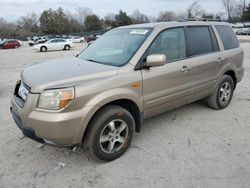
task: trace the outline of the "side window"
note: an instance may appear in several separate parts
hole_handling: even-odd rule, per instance
[[[201,54],[209,53],[218,50],[214,50],[215,47],[216,49],[216,45],[214,48],[213,45],[212,38],[210,34],[211,31],[210,30],[208,26],[192,26],[186,28],[187,46],[188,46],[187,49],[188,56],[193,56]]]
[[[57,43],[57,39],[55,39],[53,40],[49,41],[52,43]]]
[[[154,41],[149,48],[149,55],[156,54],[162,54],[166,55],[167,61],[167,62],[176,60],[181,59],[186,57],[186,46],[185,39],[184,28],[172,28],[174,29],[169,29],[165,31],[164,31],[157,36]]]
[[[66,42],[66,41],[62,39],[59,39],[56,41],[61,43],[62,42]]]
[[[215,26],[219,34],[225,49],[225,50],[229,50],[232,49],[237,48],[239,47],[239,43],[236,37],[236,36],[233,31],[230,27],[231,26],[222,25],[219,25]]]

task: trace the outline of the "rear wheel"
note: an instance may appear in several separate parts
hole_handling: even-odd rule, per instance
[[[224,75],[222,79],[220,81],[215,91],[208,99],[208,105],[213,108],[218,110],[226,108],[230,103],[232,99],[234,91],[235,85],[233,80],[232,77],[228,76],[229,75]]]
[[[118,158],[126,152],[130,145],[133,135],[135,128],[135,123],[133,118],[131,114],[125,109],[118,106],[113,105],[109,105],[100,110],[95,116],[93,120],[89,124],[90,129],[87,132],[86,137],[84,141],[84,146],[85,148],[91,156],[100,161],[106,161],[106,162],[114,160]]]
[[[65,45],[64,48],[66,50],[70,50],[70,46],[69,45]]]
[[[46,52],[47,51],[47,47],[43,46],[40,48],[41,53],[42,52]]]

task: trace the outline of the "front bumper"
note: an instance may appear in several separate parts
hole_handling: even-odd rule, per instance
[[[16,112],[13,111],[12,107],[10,107],[10,110],[14,121],[18,127],[22,132],[25,136],[40,143],[44,143],[46,142],[42,139],[37,137],[33,129],[28,127],[26,127],[22,125],[22,121],[20,117],[18,116]]]
[[[24,135],[38,142],[59,147],[69,147],[77,145],[82,143],[83,134],[87,125],[85,122],[89,112],[92,107],[86,107],[82,109],[74,111],[66,112],[60,112],[56,113],[54,112],[42,111],[36,108],[37,103],[39,95],[30,93],[23,107],[21,107],[17,100],[14,94],[11,101],[11,112],[14,120],[18,127],[20,128]]]

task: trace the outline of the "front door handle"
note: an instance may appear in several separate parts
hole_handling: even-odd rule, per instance
[[[217,59],[217,63],[221,64],[224,60],[224,59],[220,57]]]
[[[191,69],[191,67],[183,66],[180,70],[180,72],[185,73],[189,72]]]

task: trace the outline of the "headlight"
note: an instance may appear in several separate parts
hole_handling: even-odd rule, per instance
[[[66,88],[64,89],[46,90],[42,92],[39,99],[38,108],[50,110],[59,110],[63,108],[71,102],[74,98],[74,88]]]

